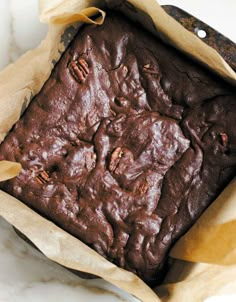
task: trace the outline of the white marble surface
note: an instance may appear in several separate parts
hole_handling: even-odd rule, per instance
[[[80,302],[85,301],[110,302],[112,301],[117,302],[126,301],[133,302],[138,301],[129,295],[116,288],[102,280],[83,280],[58,265],[47,259],[37,251],[32,248],[17,236],[8,223],[0,219],[0,301],[3,302],[56,302]]]
[[[0,219],[0,302],[36,302],[40,301],[49,302],[64,302],[101,301],[105,302],[132,301],[137,301],[136,299],[110,285],[102,280],[92,280],[86,281],[80,279],[61,267],[51,262],[20,239],[16,235],[9,224]],[[37,0],[0,0],[0,39],[1,43],[0,54],[0,70],[10,63],[15,61],[19,56],[29,49],[35,47],[45,35],[47,30],[47,26],[39,23],[37,16],[38,12],[37,5]],[[173,4],[182,8],[203,20],[236,42],[235,20],[236,4],[235,0],[214,1],[196,0],[160,0],[160,4]],[[231,302],[236,301],[236,295],[220,297],[213,297],[206,300],[208,302]]]

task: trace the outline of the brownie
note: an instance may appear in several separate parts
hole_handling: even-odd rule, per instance
[[[0,159],[20,162],[23,168],[19,176],[11,180],[1,183],[0,187],[84,242],[110,261],[138,275],[148,284],[153,286],[161,282],[168,252],[173,243],[192,225],[208,205],[212,202],[235,175],[236,157],[236,89],[183,54],[159,40],[140,26],[132,22],[116,12],[109,12],[102,26],[86,25],[80,30],[53,70],[51,75],[40,92],[33,100],[23,116],[16,124],[0,146]]]

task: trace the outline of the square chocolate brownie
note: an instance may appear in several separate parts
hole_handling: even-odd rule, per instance
[[[34,98],[23,116],[16,124],[0,146],[0,159],[20,162],[23,168],[19,176],[11,180],[1,183],[0,187],[84,242],[100,254],[119,266],[135,273],[151,286],[161,282],[169,249],[173,244],[196,220],[203,211],[219,194],[235,175],[236,159],[236,89],[212,73],[178,51],[159,40],[140,26],[132,22],[116,12],[109,12],[102,26],[86,25],[80,30],[53,70],[51,75],[40,92]]]

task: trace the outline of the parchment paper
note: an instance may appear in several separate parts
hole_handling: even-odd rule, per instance
[[[236,177],[219,197],[214,202],[202,216],[198,220],[187,234],[180,239],[172,250],[170,256],[185,260],[197,262],[204,262],[225,265],[236,264]]]
[[[157,288],[155,293],[141,280],[133,274],[117,267],[78,240],[36,213],[18,200],[0,190],[0,215],[25,235],[49,258],[66,267],[97,275],[132,294],[141,300],[147,302],[160,301],[156,293],[161,297],[163,301],[191,301],[198,302],[213,294],[230,293],[236,293],[235,279],[236,271],[236,245],[233,240],[236,224],[236,214],[235,209],[236,195],[235,180],[222,194],[203,215],[198,222],[177,244],[172,251],[171,255],[178,258],[196,262],[203,261],[214,264],[191,263],[175,260],[165,281],[170,283]],[[0,141],[2,141],[7,133],[19,118],[28,105],[32,98],[40,89],[49,76],[55,62],[59,59],[62,52],[71,40],[80,25],[80,21],[99,24],[103,22],[105,15],[99,8],[105,8],[105,1],[87,0],[40,0],[40,19],[49,24],[49,29],[46,39],[35,49],[22,56],[16,63],[9,66],[0,74]],[[198,59],[229,81],[235,83],[236,75],[219,54],[204,43],[194,35],[190,33],[164,12],[155,0],[132,0],[128,1],[107,1],[110,6],[115,6],[133,19],[141,20],[143,24],[156,34],[169,40],[171,44]],[[20,166],[16,163],[0,162],[0,181],[13,177],[19,172]],[[227,264],[227,266],[220,266],[215,264]],[[95,22],[91,17],[96,15]]]
[[[8,161],[0,161],[0,181],[4,181],[15,177],[18,175],[21,170],[21,165],[18,163],[16,163]]]

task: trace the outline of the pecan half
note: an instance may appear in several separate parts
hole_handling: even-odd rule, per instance
[[[81,84],[84,83],[89,73],[89,70],[87,62],[82,58],[79,59],[75,61],[70,61],[68,65],[68,66],[70,73],[77,82]]]
[[[36,181],[41,184],[44,184],[48,182],[49,178],[49,176],[47,172],[46,171],[42,171],[36,178]]]

